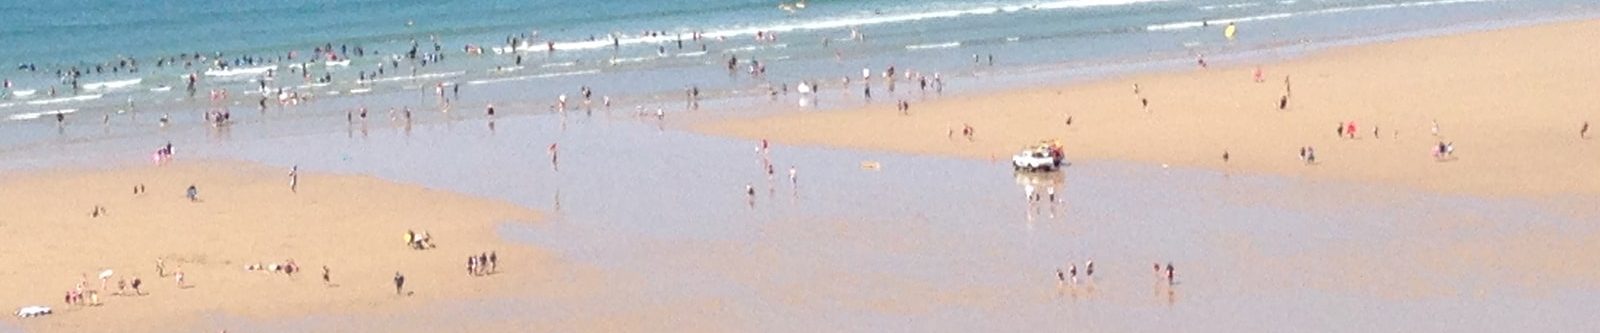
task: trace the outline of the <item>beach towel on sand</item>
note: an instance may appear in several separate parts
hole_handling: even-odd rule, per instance
[[[17,316],[25,318],[28,317],[33,317],[51,314],[53,313],[52,309],[48,307],[40,306],[28,306],[22,308],[17,311]]]

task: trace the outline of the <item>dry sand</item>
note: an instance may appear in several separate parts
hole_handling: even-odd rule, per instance
[[[1570,22],[1335,49],[1292,61],[1263,65],[1264,82],[1253,81],[1254,63],[1213,63],[1212,68],[1114,79],[1102,82],[913,101],[910,116],[899,115],[889,97],[862,109],[814,113],[796,113],[715,122],[696,127],[701,132],[799,145],[820,145],[990,159],[1003,162],[1020,147],[1047,137],[1063,139],[1069,158],[1079,160],[1105,159],[1273,173],[1319,179],[1351,180],[1418,187],[1441,192],[1499,196],[1600,195],[1600,138],[1600,97],[1593,82],[1600,82],[1600,62],[1593,56],[1600,44],[1600,21]],[[1454,142],[1457,160],[1437,162],[1429,154],[1439,141]],[[1357,122],[1357,139],[1337,139],[1335,126],[1348,121]],[[1307,167],[1296,157],[1301,146],[1314,146],[1319,164]],[[1292,94],[1286,111],[1277,110],[1280,97],[1285,94],[1285,76],[1292,82]],[[975,139],[969,142],[959,134],[964,123],[975,127]],[[1579,139],[1579,129],[1586,120],[1593,126],[1590,140]],[[1437,138],[1430,132],[1435,118],[1441,130]],[[1149,99],[1149,112],[1141,108],[1140,97]],[[1225,151],[1232,155],[1229,163],[1220,158]],[[1143,91],[1136,97],[1134,83]]]
[[[73,170],[9,176],[0,188],[0,233],[7,236],[0,249],[0,297],[9,312],[26,305],[48,305],[58,310],[55,315],[12,323],[30,331],[168,332],[208,326],[205,317],[220,314],[262,319],[290,316],[415,310],[441,300],[483,298],[505,293],[538,294],[568,287],[539,282],[565,267],[542,250],[506,243],[495,234],[496,223],[532,223],[539,215],[511,204],[463,196],[361,176],[326,175],[303,170],[298,194],[289,192],[287,170],[228,162],[182,162],[162,167],[136,167],[107,170]],[[99,293],[101,306],[64,306],[63,297],[86,274],[89,289],[101,288],[96,274],[106,269],[116,270],[107,291]],[[468,277],[465,268],[466,255],[497,250],[501,273],[486,277]],[[402,237],[406,229],[429,231],[439,247],[423,251],[408,249]],[[246,265],[276,263],[293,258],[303,271],[293,275],[245,271]],[[143,296],[112,296],[119,279],[142,278]],[[409,297],[396,296],[391,279],[396,270],[406,275]],[[202,202],[191,202],[184,198],[185,187],[197,184]],[[180,289],[171,273],[181,269],[192,288]],[[320,275],[324,264],[331,269],[332,286],[324,285]],[[95,204],[106,207],[106,215],[94,219],[89,215]],[[156,259],[164,259],[168,277],[157,277]],[[131,193],[138,183],[147,186],[146,194]]]

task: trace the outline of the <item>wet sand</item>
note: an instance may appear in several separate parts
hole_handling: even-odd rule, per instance
[[[0,246],[4,253],[55,253],[49,249],[86,247],[95,250],[66,255],[61,264],[33,258],[0,258],[0,267],[42,267],[38,271],[5,271],[4,285],[40,285],[42,290],[0,290],[0,298],[54,306],[81,274],[105,268],[148,277],[155,257],[181,258],[196,288],[178,291],[169,280],[146,279],[148,296],[102,298],[108,305],[37,319],[0,319],[0,331],[13,326],[32,331],[491,331],[1020,331],[1069,327],[1092,331],[1265,331],[1289,327],[1341,331],[1401,331],[1594,329],[1588,312],[1600,297],[1600,271],[1588,267],[1595,237],[1593,195],[1563,199],[1495,198],[1411,190],[1388,183],[1296,179],[1300,172],[1353,178],[1335,151],[1369,146],[1413,152],[1430,167],[1472,166],[1466,138],[1457,141],[1461,161],[1435,164],[1426,158],[1427,139],[1332,141],[1317,144],[1325,164],[1301,170],[1288,143],[1281,170],[1233,149],[1237,171],[1218,172],[1203,159],[1165,169],[1148,162],[1082,161],[1066,173],[1058,203],[1029,203],[1004,162],[981,161],[990,145],[1002,157],[1037,134],[1000,134],[1019,119],[988,119],[975,143],[945,143],[943,124],[935,124],[925,151],[897,121],[920,124],[939,114],[953,120],[969,116],[938,103],[985,103],[982,96],[913,104],[913,116],[902,118],[889,109],[785,116],[810,125],[811,119],[883,121],[888,136],[903,135],[906,147],[879,146],[871,131],[821,130],[817,147],[774,146],[775,178],[762,171],[752,141],[664,130],[655,123],[602,113],[505,117],[491,129],[483,118],[424,123],[411,130],[377,121],[369,131],[214,139],[201,131],[171,133],[185,158],[248,160],[275,167],[195,162],[170,167],[10,174],[0,195],[26,198],[0,207],[45,223],[0,217],[4,235],[43,235]],[[1057,290],[1052,270],[1090,259],[1097,261],[1095,289]],[[498,249],[505,274],[484,279],[464,276],[464,253]],[[1065,132],[1070,143],[1114,134],[1079,126],[1087,119],[1167,123],[1160,109],[1146,119],[1093,111]],[[295,258],[308,273],[294,277],[242,272],[243,263]],[[400,232],[413,227],[433,232],[442,249],[417,253],[400,246]],[[139,154],[122,151],[100,155],[68,149],[21,164],[50,165],[52,158],[130,160]],[[1180,284],[1169,289],[1151,275],[1149,264],[1174,261]],[[404,269],[417,295],[401,300],[393,296],[389,276]],[[284,196],[290,163],[307,172],[300,195]],[[324,288],[316,276],[321,263],[330,263],[338,288]],[[199,183],[205,203],[190,204],[180,194],[187,183]],[[551,167],[543,146],[561,143],[561,167]],[[1314,112],[1297,110],[1272,115],[1294,123]],[[151,186],[149,196],[127,194],[135,179]],[[801,186],[789,186],[782,171],[798,166]],[[93,204],[107,205],[109,217],[87,218]],[[753,206],[742,191],[747,183],[761,189]],[[881,170],[861,170],[860,160],[882,161]],[[991,135],[1016,136],[1017,143],[991,142]],[[363,176],[320,175],[310,169]],[[875,149],[863,151],[830,148],[839,145]],[[180,229],[203,237],[176,237]],[[1446,135],[1456,130],[1441,116]],[[173,224],[203,218],[208,224]],[[494,202],[443,193],[493,198]]]
[[[288,170],[244,163],[199,161],[157,167],[138,166],[85,170],[60,170],[7,175],[0,190],[1,231],[10,237],[1,246],[0,298],[8,301],[7,306],[42,305],[53,307],[57,314],[12,324],[29,331],[124,332],[218,331],[205,318],[229,315],[260,319],[423,310],[439,301],[486,298],[506,293],[545,294],[566,292],[546,282],[554,271],[572,272],[544,251],[503,241],[494,231],[499,223],[537,223],[540,214],[510,204],[360,176],[326,174],[302,169],[298,194],[288,190]],[[104,291],[99,291],[100,306],[64,306],[63,297],[86,274],[90,291],[102,288],[97,276],[105,268],[116,271]],[[485,277],[468,277],[465,267],[466,255],[497,250],[500,273]],[[411,250],[402,239],[407,229],[430,232],[438,247],[430,250]],[[282,263],[292,258],[302,270],[294,275],[246,271],[246,265]],[[142,278],[144,295],[113,296],[119,279]],[[405,274],[408,297],[397,296],[391,280],[396,271]],[[191,202],[184,197],[186,186],[197,185],[201,202]],[[190,288],[179,288],[173,274],[181,269]],[[330,267],[332,285],[322,282],[322,266]],[[167,277],[157,276],[156,259],[163,259]],[[106,207],[104,216],[90,217],[95,205]],[[134,195],[132,187],[144,184],[148,193]]]
[[[1028,89],[980,95],[933,98],[905,92],[858,109],[832,112],[797,113],[736,119],[693,126],[706,133],[803,145],[819,145],[1006,161],[1019,147],[1046,138],[1061,138],[1074,161],[1117,160],[1279,174],[1313,179],[1349,180],[1414,187],[1443,192],[1501,196],[1539,196],[1600,193],[1600,180],[1593,171],[1600,167],[1600,128],[1591,131],[1589,140],[1579,139],[1579,129],[1585,121],[1600,127],[1600,97],[1588,82],[1600,81],[1600,62],[1589,56],[1600,39],[1600,21],[1581,21],[1342,48],[1287,62],[1262,64],[1264,83],[1252,80],[1257,63],[1212,61],[1211,68],[1112,79],[1094,83]],[[1440,141],[1455,143],[1456,160],[1437,162],[1429,153]],[[1301,146],[1314,146],[1318,164],[1308,167],[1296,157]],[[1349,121],[1357,122],[1356,139],[1338,138],[1335,127]],[[896,98],[911,99],[911,116],[902,116],[892,107]],[[1277,106],[1285,91],[1285,76],[1292,86],[1286,111]],[[964,123],[976,128],[971,142],[959,134]],[[1432,135],[1433,120],[1439,123],[1439,136]],[[1141,97],[1149,101],[1148,110],[1141,107]]]

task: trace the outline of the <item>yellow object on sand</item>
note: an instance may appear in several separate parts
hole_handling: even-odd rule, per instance
[[[1235,39],[1235,36],[1237,29],[1236,25],[1233,23],[1229,23],[1225,30],[1224,34],[1227,39],[1231,40]]]

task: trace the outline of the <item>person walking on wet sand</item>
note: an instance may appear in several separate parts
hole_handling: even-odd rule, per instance
[[[488,268],[490,273],[493,273],[497,271],[497,256],[496,252],[492,251],[488,255]]]
[[[1056,276],[1058,280],[1058,284],[1057,285],[1058,289],[1063,289],[1065,284],[1066,277],[1062,270],[1058,268],[1056,271]]]
[[[1092,278],[1094,271],[1094,264],[1093,260],[1087,260],[1085,267],[1085,278],[1091,282],[1092,282]]]
[[[1165,277],[1169,285],[1175,284],[1175,271],[1173,265],[1169,262],[1165,268]]]
[[[393,278],[393,282],[395,286],[397,296],[398,295],[402,295],[403,288],[405,281],[405,277],[401,273],[397,271]]]

